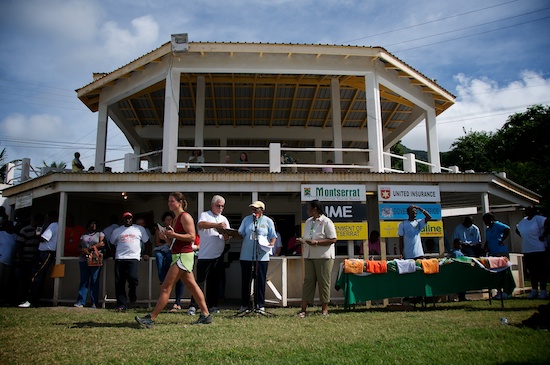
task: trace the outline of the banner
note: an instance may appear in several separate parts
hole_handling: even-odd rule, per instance
[[[402,221],[408,219],[407,208],[412,204],[401,204],[383,203],[379,205],[379,220],[398,220]],[[428,212],[431,216],[433,220],[442,220],[441,205],[439,204],[421,204],[420,206]],[[425,218],[424,214],[419,210],[417,210],[417,219]]]
[[[366,201],[366,189],[365,185],[347,185],[343,184],[339,185],[331,184],[306,184],[301,186],[301,201],[310,201],[316,199],[320,201]]]
[[[323,203],[325,215],[329,218],[334,222],[365,221],[367,220],[367,209],[366,204],[356,203],[329,203]],[[302,216],[302,221],[306,221],[309,217],[307,213],[307,208],[308,204],[302,204],[301,210]]]
[[[334,223],[337,235],[337,241],[358,240],[368,240],[368,222],[349,222],[345,223],[339,222],[341,223]],[[304,232],[304,223],[302,223],[302,232]],[[307,239],[309,237],[303,236]]]
[[[443,225],[443,221],[429,221],[427,225],[421,232],[420,237],[444,237]],[[399,221],[380,221],[380,236],[383,238],[394,238],[398,237],[398,229]]]
[[[378,185],[378,199],[380,203],[392,201],[393,202],[409,202],[415,204],[421,202],[440,202],[440,193],[439,186],[435,185]]]
[[[32,191],[28,193],[20,194],[16,196],[16,200],[15,207],[16,210],[19,209],[32,206],[33,197],[32,196]]]

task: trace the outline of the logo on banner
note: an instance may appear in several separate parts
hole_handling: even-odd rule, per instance
[[[311,196],[311,188],[309,187],[305,187],[304,190],[304,195],[307,196]]]
[[[389,199],[391,196],[391,192],[390,188],[381,188],[380,190],[380,194],[383,199]]]

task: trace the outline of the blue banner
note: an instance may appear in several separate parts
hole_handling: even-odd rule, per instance
[[[407,208],[412,204],[393,204],[386,203],[382,204],[379,204],[379,219],[384,221],[395,220],[404,220],[408,219]],[[421,207],[427,211],[431,215],[433,220],[442,220],[441,208],[441,204],[417,204]],[[424,214],[418,210],[417,213],[417,219],[425,218]]]

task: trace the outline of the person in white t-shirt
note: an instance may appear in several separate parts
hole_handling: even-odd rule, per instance
[[[143,227],[138,225],[133,224],[133,216],[131,212],[126,212],[121,216],[124,224],[113,231],[110,241],[116,248],[115,255],[115,289],[117,300],[117,311],[125,311],[128,306],[128,298],[131,304],[135,303],[137,299],[136,289],[138,284],[138,266],[145,243],[149,240],[149,236]],[[126,282],[128,282],[129,288],[128,296],[126,293]],[[148,260],[148,256],[143,255],[144,260]]]
[[[546,254],[545,239],[549,232],[548,221],[546,217],[539,215],[535,206],[530,206],[525,209],[525,217],[516,225],[516,233],[522,237],[522,251],[524,255],[525,268],[529,271],[531,278],[532,291],[526,296],[530,299],[546,299],[547,294],[546,287],[547,282],[546,277]],[[538,291],[540,285],[540,294]]]
[[[321,313],[324,317],[328,315],[328,306],[330,302],[331,274],[335,259],[335,244],[337,240],[337,234],[334,224],[331,219],[324,214],[324,208],[322,203],[318,200],[310,200],[307,206],[307,212],[309,216],[304,225],[304,232],[303,236],[300,240],[303,245],[303,252],[304,278],[302,288],[302,296],[301,311],[297,314],[301,318],[305,318],[308,305],[313,303],[317,285],[321,307]]]
[[[224,264],[224,253],[226,241],[230,240],[230,236],[223,230],[229,229],[230,225],[228,219],[222,215],[225,205],[225,199],[220,195],[213,195],[211,202],[211,209],[200,214],[197,225],[200,238],[200,246],[198,254],[196,277],[197,284],[204,290],[204,285],[206,285],[206,301],[211,313],[219,312],[218,305],[220,282],[223,276]],[[193,297],[189,305],[188,313],[192,315],[196,312],[197,305]]]

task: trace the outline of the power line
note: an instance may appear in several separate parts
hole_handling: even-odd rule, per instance
[[[406,40],[391,44],[385,45],[385,47],[390,47],[401,44],[429,38],[441,36],[447,34],[455,33],[461,31],[475,28],[508,20],[513,19],[527,15],[550,9],[550,8],[539,9],[539,10],[526,13],[509,17],[470,26],[449,31],[439,33],[425,36],[413,39]],[[530,23],[548,18],[549,17],[544,18],[532,20],[517,24],[491,30],[491,31],[495,31],[505,29],[514,26],[522,25]],[[485,32],[480,33],[475,33],[472,35],[482,34]]]
[[[507,26],[495,29],[472,34],[463,36],[456,38],[449,39],[437,42],[422,45],[408,48],[396,51],[394,53],[404,52],[438,44],[459,40],[476,36],[480,35],[494,32],[527,24],[532,23],[550,18],[550,16],[541,18],[523,23],[521,23]],[[402,43],[404,42],[399,42]]]
[[[359,38],[348,41],[341,43],[349,43],[365,39],[388,34],[418,27],[425,25],[434,23],[462,16],[471,14],[498,7],[506,5],[512,3],[519,1],[517,0],[513,0],[507,2],[479,9],[457,14],[452,15],[436,19],[426,22],[404,27],[391,30]]]

